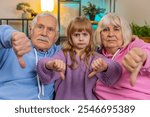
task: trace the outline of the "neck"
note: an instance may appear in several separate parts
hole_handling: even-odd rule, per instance
[[[41,48],[43,49],[35,47],[33,47],[37,50],[35,51],[43,52],[47,52],[48,50],[49,49],[45,49]]]
[[[76,50],[76,54],[82,58],[84,58],[85,54],[84,50],[80,51],[82,50]]]
[[[116,54],[114,53],[120,48],[106,48],[106,50],[105,48],[106,52],[112,55]]]
[[[76,49],[75,51],[78,56],[82,55],[80,54],[83,53],[84,50],[82,50]]]

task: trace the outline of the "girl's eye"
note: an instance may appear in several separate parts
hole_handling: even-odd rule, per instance
[[[87,36],[89,34],[87,33],[83,33],[84,36]]]
[[[80,34],[76,33],[72,35],[76,37],[80,36]]]

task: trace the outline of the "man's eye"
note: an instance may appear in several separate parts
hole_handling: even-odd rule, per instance
[[[55,30],[52,28],[48,28],[48,31],[53,32]]]
[[[36,26],[40,29],[43,29],[43,26],[41,25]]]

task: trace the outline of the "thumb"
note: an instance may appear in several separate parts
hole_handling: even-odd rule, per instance
[[[22,57],[23,56],[17,56],[18,60],[19,63],[22,68],[25,68],[26,66],[26,65]]]
[[[59,72],[60,74],[61,79],[64,80],[65,79],[64,72]]]
[[[141,68],[143,63],[141,62],[135,71],[131,73],[130,80],[130,82],[131,86],[135,86],[136,80],[139,72]]]
[[[96,71],[92,71],[88,76],[90,78],[91,78],[96,75],[97,72]]]

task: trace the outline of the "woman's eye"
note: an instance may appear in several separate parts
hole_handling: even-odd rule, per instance
[[[106,28],[101,31],[105,32],[110,31]]]
[[[120,28],[114,28],[115,31],[120,31]]]

